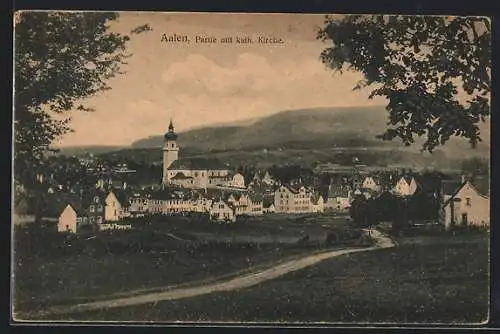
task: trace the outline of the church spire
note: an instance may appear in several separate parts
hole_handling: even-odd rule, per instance
[[[168,128],[169,132],[173,132],[174,130],[173,121],[172,123],[172,118],[170,118],[169,128],[168,126]]]
[[[170,119],[169,128],[168,126],[168,131],[169,132],[165,133],[164,139],[165,137],[165,140],[177,140],[178,135],[175,133],[173,124],[172,119]]]

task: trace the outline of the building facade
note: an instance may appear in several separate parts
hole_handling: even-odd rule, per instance
[[[490,204],[489,197],[480,193],[470,181],[464,181],[452,194],[444,194],[443,198],[442,213],[442,217],[444,225],[448,229],[454,226],[489,226],[490,222]]]

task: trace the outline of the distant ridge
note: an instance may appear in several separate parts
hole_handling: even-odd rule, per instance
[[[376,135],[383,133],[387,126],[388,115],[384,106],[364,106],[362,107],[325,107],[282,111],[270,116],[228,123],[216,124],[181,132],[179,136],[179,144],[181,148],[181,154],[187,154],[191,155],[221,152],[250,151],[263,150],[290,150],[341,149],[385,151],[390,150],[397,150],[418,153],[421,147],[422,140],[417,139],[417,143],[409,147],[405,147],[398,139],[391,141],[384,141],[377,139]],[[448,158],[461,159],[473,156],[489,157],[490,126],[489,122],[480,124],[483,140],[476,149],[472,149],[465,139],[459,138],[454,138],[436,150],[445,153]],[[163,144],[163,133],[134,141],[130,147],[105,146],[70,147],[61,149],[63,154],[75,154],[90,153],[99,154],[122,150],[128,151],[160,148]]]
[[[388,115],[384,106],[364,106],[362,107],[325,107],[282,111],[266,117],[249,121],[245,124],[229,123],[190,130],[180,133],[179,140],[180,147],[189,152],[219,152],[240,150],[301,148],[305,149],[310,148],[339,147],[343,148],[358,147],[389,149],[401,149],[417,152],[421,149],[422,140],[407,148],[397,139],[390,141],[377,140],[376,135],[383,133],[387,126]],[[459,158],[470,156],[489,156],[490,131],[489,122],[482,125],[483,141],[474,151],[464,138],[453,138],[438,150],[443,151],[451,157]],[[158,135],[132,142],[131,148],[149,148],[160,147],[163,143],[163,135]]]

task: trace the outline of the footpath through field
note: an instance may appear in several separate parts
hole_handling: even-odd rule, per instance
[[[337,250],[324,252],[285,262],[268,269],[252,273],[247,273],[225,281],[217,282],[199,286],[180,288],[163,292],[145,293],[145,294],[72,305],[58,306],[47,309],[37,314],[37,316],[45,316],[77,313],[103,309],[130,306],[193,297],[216,292],[220,292],[236,290],[253,286],[279,277],[294,271],[300,270],[316,264],[321,261],[338,256],[355,253],[370,251],[378,249],[394,247],[395,243],[388,237],[384,235],[379,231],[374,229],[367,229],[363,232],[370,234],[374,241],[374,246],[363,248],[357,248]]]

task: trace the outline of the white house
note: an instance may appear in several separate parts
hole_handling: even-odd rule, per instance
[[[212,203],[212,204],[210,208],[209,215],[211,220],[216,221],[236,222],[236,217],[234,209],[227,203],[222,200],[217,200]]]
[[[275,184],[275,180],[273,179],[268,171],[266,171],[266,172],[263,178],[262,177],[262,182],[268,185],[273,185]]]
[[[403,197],[409,196],[413,195],[416,191],[418,187],[418,185],[415,179],[416,178],[410,178],[402,176],[398,181],[394,187],[392,191],[395,195]]]
[[[192,199],[192,211],[201,213],[205,213],[209,212],[212,202],[212,200],[200,195],[196,196],[198,197]]]
[[[125,217],[129,215],[129,203],[127,198],[125,194],[121,192],[116,190],[111,190],[108,194],[105,199],[105,221],[116,221],[120,220]]]
[[[444,224],[447,229],[455,225],[489,226],[490,222],[490,204],[489,197],[484,194],[481,194],[470,181],[464,181],[451,194],[443,193],[442,216],[441,216]]]
[[[263,199],[261,195],[257,194],[249,194],[249,199],[248,214],[254,216],[258,215],[262,215],[264,213],[263,206]]]
[[[314,194],[311,198],[311,211],[316,213],[320,213],[324,212],[324,200],[322,196],[318,194]]]
[[[82,210],[73,205],[68,204],[61,213],[58,219],[58,223],[57,228],[58,232],[64,232],[77,233],[82,225],[88,224],[88,219]]]
[[[319,204],[314,203],[314,193],[309,189],[301,185],[298,189],[282,185],[275,192],[274,204],[276,212],[281,213],[304,213],[313,212],[319,208],[314,206]],[[324,200],[321,198],[322,203],[320,204],[324,209]]]
[[[370,190],[374,191],[378,191],[380,187],[374,179],[373,177],[369,176],[367,176],[363,181],[361,188]]]
[[[227,200],[228,205],[229,204],[234,208],[236,216],[243,215],[250,215],[254,216],[258,215],[262,215],[263,213],[262,199],[258,195],[254,194],[249,195],[245,193],[241,194],[234,193],[236,194],[230,194]]]
[[[237,188],[245,188],[245,180],[243,175],[239,173],[235,173],[232,178],[230,182],[229,181],[229,186]]]

